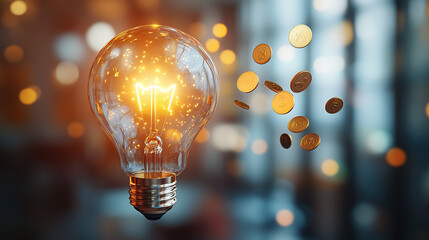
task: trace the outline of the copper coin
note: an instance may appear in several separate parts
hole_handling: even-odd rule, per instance
[[[248,110],[250,109],[249,105],[248,105],[245,103],[238,100],[234,100],[234,103],[238,106],[244,109]]]
[[[280,137],[280,142],[282,146],[282,147],[287,149],[290,148],[290,147],[292,143],[292,139],[290,135],[285,133],[283,133]]]
[[[253,58],[256,63],[260,64],[264,64],[268,62],[271,58],[272,52],[272,50],[270,46],[266,44],[258,44],[260,45],[256,46],[253,52]]]
[[[308,133],[310,134],[305,135],[302,139],[300,144],[302,149],[309,151],[313,150],[318,146],[320,142],[320,137],[316,134],[312,133]]]
[[[300,71],[293,77],[290,83],[290,87],[293,92],[298,93],[303,91],[306,89],[307,89],[311,82],[312,78],[312,76],[310,72],[306,71]]]
[[[266,87],[272,91],[276,92],[277,93],[283,91],[283,88],[277,84],[273,82],[269,81],[265,81],[264,83]]]
[[[288,124],[288,129],[292,132],[296,133],[304,131],[309,125],[309,121],[306,117],[302,116],[298,116],[291,119]]]
[[[325,109],[328,113],[333,114],[338,112],[342,109],[343,105],[343,100],[341,98],[335,97],[328,100],[325,106]]]

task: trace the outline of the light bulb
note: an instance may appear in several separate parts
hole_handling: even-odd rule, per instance
[[[90,72],[88,91],[91,108],[101,126],[114,143],[118,152],[123,172],[130,177],[130,203],[148,219],[157,220],[176,203],[176,178],[186,167],[187,156],[191,145],[198,132],[205,126],[214,111],[218,97],[218,79],[214,64],[200,43],[192,37],[172,27],[153,25],[129,29],[117,35],[104,46],[97,55]]]

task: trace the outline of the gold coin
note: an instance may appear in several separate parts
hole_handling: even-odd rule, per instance
[[[290,92],[286,91],[281,91],[274,96],[272,103],[272,107],[275,112],[282,115],[287,113],[291,111],[294,106],[294,99],[293,95]]]
[[[290,83],[290,87],[293,92],[298,93],[304,91],[310,85],[312,78],[312,76],[310,72],[306,71],[300,71],[293,77]]]
[[[264,83],[267,88],[277,93],[283,91],[282,87],[275,83],[270,81],[265,81]]]
[[[272,50],[270,46],[266,44],[258,44],[260,45],[256,46],[253,52],[253,58],[256,63],[260,64],[264,64],[268,62],[271,58],[272,52]]]
[[[248,105],[245,103],[238,100],[234,100],[234,103],[238,106],[244,109],[248,110],[250,109],[249,105]]]
[[[288,124],[288,129],[292,132],[296,133],[304,131],[309,125],[309,121],[306,117],[302,116],[298,116],[291,119]]]
[[[255,73],[252,71],[247,71],[240,75],[237,82],[237,86],[240,91],[247,93],[252,92],[258,86],[259,82],[259,78],[256,73]]]
[[[301,139],[301,144],[300,142],[301,148],[303,148],[305,150],[310,151],[314,149],[318,146],[320,142],[320,138],[317,134],[311,133],[310,133],[306,135]]]
[[[280,136],[280,142],[283,148],[289,149],[292,144],[292,139],[290,135],[285,133]]]
[[[343,100],[341,98],[335,97],[328,100],[325,106],[325,109],[328,113],[333,114],[338,112],[342,109],[343,105]]]
[[[289,41],[291,45],[297,48],[302,48],[308,45],[312,39],[312,33],[311,29],[307,26],[302,24],[294,26],[289,33]]]

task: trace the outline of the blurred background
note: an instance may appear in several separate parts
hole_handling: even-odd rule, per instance
[[[0,8],[0,239],[264,239],[274,240],[315,239],[429,239],[429,3],[424,0],[193,0],[21,0],[1,0]],[[128,28],[146,24],[159,24],[172,26],[192,35],[206,47],[217,67],[220,79],[220,100],[213,119],[200,133],[192,146],[187,169],[178,178],[178,203],[159,221],[149,222],[128,203],[128,177],[122,173],[115,148],[98,125],[89,107],[87,96],[87,83],[90,67],[97,53],[109,39]],[[274,81],[289,90],[289,81],[296,73],[308,69],[313,75],[312,85],[306,91],[295,95],[295,109],[282,117],[271,110],[272,93],[261,84],[266,80]],[[321,145],[309,153],[298,146],[303,133],[292,134],[293,142],[291,149],[283,149],[279,142],[280,134],[287,132],[287,121],[300,114],[310,119],[310,127],[304,133],[314,132],[321,136]],[[307,24],[313,30],[313,40],[305,49],[295,49],[288,43],[288,32],[296,24]],[[242,72],[253,70],[260,76],[260,86],[251,94],[242,94],[236,87],[236,80]],[[272,46],[273,56],[266,65],[258,65],[252,61],[252,49],[261,42]],[[324,111],[325,101],[334,96],[343,98],[345,105],[341,112],[331,115]],[[251,105],[251,111],[243,110],[234,105],[235,98]]]

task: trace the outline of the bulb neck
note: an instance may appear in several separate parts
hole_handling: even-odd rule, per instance
[[[130,204],[141,213],[149,220],[159,220],[176,202],[176,175],[171,173],[163,172],[159,173],[138,173],[130,176],[129,190],[130,198]]]

